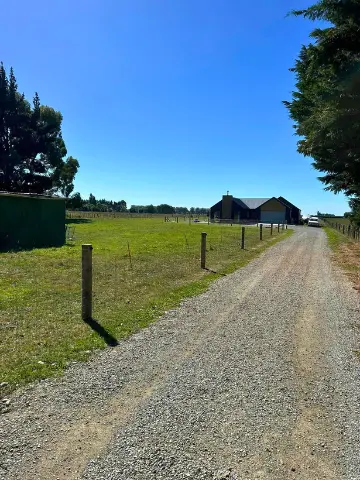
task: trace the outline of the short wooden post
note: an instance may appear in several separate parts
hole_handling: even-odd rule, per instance
[[[244,249],[245,247],[245,227],[242,227],[241,243],[241,249]]]
[[[178,223],[179,218],[177,216],[176,219],[176,223]]]
[[[204,269],[205,269],[206,263],[206,240],[207,234],[206,232],[202,232],[201,235],[201,268]]]
[[[273,233],[273,223],[271,223],[271,233],[270,231],[272,237]]]
[[[91,244],[83,244],[82,247],[82,319],[86,321],[92,318],[92,250],[93,248]]]
[[[263,238],[263,224],[260,224],[260,240],[264,239]]]
[[[278,223],[278,229],[277,227],[278,230],[278,234],[280,231],[280,223]]]
[[[288,224],[286,223],[285,228],[287,231],[288,227]]]

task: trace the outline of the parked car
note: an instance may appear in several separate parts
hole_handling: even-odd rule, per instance
[[[311,226],[316,227],[320,227],[320,225],[318,217],[313,216],[308,219],[308,224],[309,228]]]

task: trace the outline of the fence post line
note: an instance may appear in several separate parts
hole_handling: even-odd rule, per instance
[[[204,269],[205,269],[206,263],[206,240],[207,234],[206,232],[202,232],[201,235],[201,268]]]
[[[273,233],[273,223],[271,223],[271,233],[270,231],[272,237]]]
[[[88,320],[92,318],[92,250],[93,248],[91,244],[83,244],[82,247],[82,318],[84,321]]]
[[[264,239],[263,238],[263,224],[260,224],[260,240]]]
[[[242,229],[241,242],[241,249],[244,249],[245,247],[245,228],[243,225]]]

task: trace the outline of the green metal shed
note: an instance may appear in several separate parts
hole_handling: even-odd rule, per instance
[[[29,194],[20,194],[16,193],[0,192],[0,250],[9,250],[19,248],[36,248],[43,247],[60,246],[65,243],[65,218],[66,214],[64,198]]]

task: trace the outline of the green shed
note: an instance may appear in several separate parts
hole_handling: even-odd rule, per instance
[[[20,194],[16,193],[0,192],[0,250],[9,250],[19,248],[33,248],[57,246],[62,246],[65,242],[65,218],[66,214],[64,198],[29,194]]]

